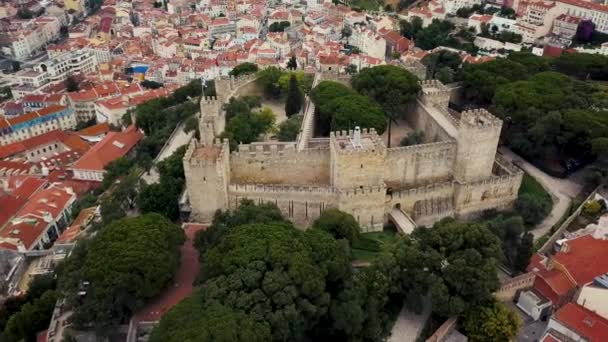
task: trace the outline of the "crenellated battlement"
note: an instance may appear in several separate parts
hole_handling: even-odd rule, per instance
[[[474,181],[463,183],[457,181],[458,185],[465,188],[470,188],[490,186],[495,185],[502,185],[510,183],[513,179],[523,174],[523,171],[522,174],[518,174],[512,175],[508,174],[502,175],[493,175],[488,178],[482,179],[483,180]]]
[[[437,80],[433,79],[434,80],[424,80],[419,82],[421,89],[420,94],[419,92],[418,97],[425,105],[434,105],[441,108],[447,108],[449,104],[450,90],[444,84]]]
[[[244,157],[249,158],[280,158],[284,159],[289,157],[294,159],[301,158],[305,159],[310,156],[314,157],[321,156],[328,156],[328,148],[316,148],[306,149],[298,151],[295,142],[287,142],[283,143],[277,142],[256,142],[258,143],[246,144],[240,144],[237,151],[232,152],[232,156],[237,160]]]
[[[386,188],[384,184],[379,186],[364,186],[349,188],[341,189],[337,189],[337,192],[341,195],[339,196],[349,197],[362,196],[376,194],[382,194],[382,195],[386,194]]]
[[[212,145],[203,145],[197,142],[196,139],[192,139],[184,156],[184,160],[191,166],[196,167],[201,167],[218,166],[222,164],[217,161],[225,160],[224,159],[229,151],[229,144],[228,139],[215,139]]]
[[[447,181],[449,182],[435,183],[429,184],[425,186],[410,188],[403,189],[393,190],[392,194],[393,198],[397,198],[426,195],[425,194],[437,192],[445,190],[452,190],[454,186],[454,181]]]
[[[420,144],[407,146],[394,147],[388,148],[388,156],[395,155],[403,153],[414,153],[419,152],[423,153],[433,151],[445,150],[447,149],[456,151],[456,141],[452,140],[447,141],[443,141],[424,144]]]
[[[233,193],[298,193],[321,194],[332,194],[336,193],[336,189],[329,186],[322,186],[312,185],[306,186],[274,184],[233,184],[235,183],[229,185],[229,191]]]
[[[496,117],[485,109],[481,108],[462,112],[460,121],[461,125],[466,125],[469,127],[483,128],[486,127],[502,127],[502,120]]]
[[[217,96],[206,96],[203,98],[201,98],[201,104],[209,104],[211,105],[216,104],[220,104],[220,98],[219,100]]]
[[[364,153],[370,155],[384,155],[386,152],[386,148],[383,141],[374,128],[365,128],[358,131],[358,127],[353,130],[344,130],[332,132],[330,134],[330,144],[336,153],[343,154],[359,154]]]

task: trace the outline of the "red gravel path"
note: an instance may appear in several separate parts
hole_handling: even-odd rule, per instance
[[[134,318],[135,322],[151,322],[160,320],[161,317],[174,306],[193,292],[193,283],[199,270],[198,253],[194,247],[193,242],[196,232],[206,228],[206,226],[199,224],[185,224],[184,228],[187,238],[187,240],[181,248],[181,260],[180,267],[172,285],[158,297],[153,300],[137,313]]]

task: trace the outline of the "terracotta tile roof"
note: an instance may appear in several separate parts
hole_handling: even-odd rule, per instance
[[[23,178],[15,178],[14,182],[9,178],[9,186],[11,190],[11,194],[19,198],[25,199],[29,198],[43,188],[47,183],[47,181],[36,177],[31,176],[27,176]]]
[[[59,130],[54,130],[30,138],[22,141],[2,146],[0,146],[0,158],[4,158],[12,156],[40,146],[54,142],[60,142],[62,143],[71,150],[81,152],[83,153],[90,148],[90,146],[73,133]]]
[[[0,121],[0,128],[5,128],[32,120],[36,118],[52,114],[66,109],[68,107],[57,105],[53,105],[48,107],[22,115],[14,118],[8,119],[3,118]]]
[[[110,131],[110,127],[108,123],[101,123],[88,127],[76,132],[79,136],[97,136],[103,134],[104,134]]]
[[[143,138],[143,135],[133,124],[123,132],[109,132],[100,142],[95,145],[81,158],[74,164],[73,169],[102,171],[109,163],[125,155]]]
[[[54,219],[60,215],[75,197],[71,189],[66,187],[60,183],[54,183],[49,187],[38,192],[31,196],[27,202],[18,212],[12,222],[7,225],[0,233],[0,237],[10,242],[14,239],[19,240],[28,251],[45,231],[49,224],[43,217],[48,216]]]
[[[0,229],[5,226],[8,222],[19,210],[26,202],[26,199],[16,197],[10,194],[3,194],[0,198],[0,208],[3,208],[0,211]]]
[[[72,225],[63,232],[54,243],[69,243],[73,241],[80,234],[82,230],[90,221],[95,213],[96,207],[90,207],[82,210],[72,223]]]
[[[608,273],[608,240],[596,239],[590,235],[586,235],[566,242],[569,248],[568,252],[560,252],[554,256],[554,260],[565,267],[578,285],[583,285],[589,283],[597,276]]]
[[[583,307],[573,303],[568,303],[556,312],[553,318],[565,326],[574,331],[591,342],[603,342],[608,341],[608,320],[589,310]]]

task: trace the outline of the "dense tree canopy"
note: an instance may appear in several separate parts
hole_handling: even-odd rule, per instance
[[[281,22],[276,22],[272,23],[269,27],[269,32],[283,32],[290,26],[290,22],[288,21],[279,21]]]
[[[463,67],[463,81],[465,89],[465,95],[469,101],[479,104],[487,104],[491,102],[497,87],[510,82],[525,79],[526,75],[526,68],[520,64],[507,59],[500,59],[479,64],[465,64]]]
[[[473,306],[480,305],[492,298],[492,293],[498,288],[499,284],[496,272],[496,261],[501,257],[500,241],[483,224],[458,222],[451,219],[445,219],[434,225],[432,229],[416,229],[412,236],[419,241],[421,248],[429,253],[431,262],[428,267],[434,279],[430,283],[430,289],[433,302],[433,310],[444,316],[460,315]]]
[[[311,91],[311,98],[319,115],[319,125],[322,132],[327,135],[330,131],[353,129],[356,125],[365,128],[374,128],[381,133],[386,129],[386,121],[381,107],[377,104],[365,96],[359,95],[355,91],[340,83],[329,81],[322,81]]]
[[[65,266],[79,269],[68,273],[67,279],[62,279],[61,287],[74,313],[71,319],[78,327],[92,323],[101,331],[106,327],[122,324],[149,299],[160,293],[170,282],[179,265],[179,248],[184,240],[183,231],[159,214],[147,214],[138,217],[119,220],[107,226],[90,242],[82,260],[72,260],[75,265]],[[84,287],[86,294],[81,298],[77,293],[82,290],[82,281],[86,281],[90,284]]]
[[[517,335],[519,328],[522,324],[521,320],[516,313],[507,308],[504,304],[492,300],[492,304],[481,307],[477,307],[470,310],[466,314],[462,323],[464,329],[469,340],[473,342],[484,342],[488,341],[503,342],[512,341]]]
[[[441,50],[429,54],[422,59],[422,63],[427,67],[427,74],[428,78],[433,79],[437,78],[439,71],[446,67],[450,69],[455,72],[460,66],[462,60],[459,54],[446,50]],[[440,79],[441,82],[445,81]]]
[[[190,297],[184,300],[165,315],[163,317],[159,325],[153,332],[150,338],[150,342],[181,342],[185,341],[214,342],[263,342],[271,340],[270,328],[267,323],[254,321],[248,314],[235,310],[214,301],[208,303],[203,299],[205,289],[196,292]]]
[[[394,116],[398,113],[403,110],[403,107],[412,101],[420,90],[417,77],[412,74],[403,68],[391,65],[383,65],[364,69],[353,77],[351,82],[354,89],[360,93],[374,99],[384,110],[389,116]]]
[[[302,108],[303,104],[303,95],[301,91],[295,74],[291,74],[289,84],[285,106],[285,114],[289,117],[295,114],[299,113]]]
[[[142,213],[156,212],[172,220],[176,220],[179,216],[179,204],[178,206],[179,197],[184,187],[185,179],[182,159],[185,154],[186,146],[182,146],[175,151],[171,156],[158,163],[157,166],[160,176],[160,181],[154,184],[143,186],[137,198],[138,206]]]
[[[232,69],[229,73],[229,75],[237,77],[237,76],[255,73],[258,71],[258,65],[254,63],[246,62],[238,65]]]
[[[231,97],[227,103],[223,104],[223,108],[226,113],[226,120],[229,120],[234,117],[238,115],[248,115],[256,108],[261,108],[261,98],[257,96],[242,96],[237,98]]]
[[[302,124],[303,116],[301,115],[294,115],[282,122],[279,126],[279,130],[277,134],[278,140],[286,142],[291,141],[295,141],[300,130]]]
[[[204,254],[204,295],[194,295],[193,300],[199,300],[204,304],[180,304],[174,311],[187,311],[178,307],[186,305],[199,305],[204,308],[198,315],[207,315],[206,311],[219,304],[225,307],[228,322],[237,318],[255,325],[262,325],[261,333],[265,332],[264,326],[269,326],[273,340],[302,340],[307,333],[327,313],[331,296],[327,285],[350,275],[350,267],[347,247],[337,242],[329,235],[319,230],[311,230],[304,232],[297,230],[289,223],[277,221],[273,223],[255,223],[230,227],[220,240]],[[182,325],[161,324],[154,335],[171,336],[174,331],[184,338],[192,340],[201,340],[200,329],[190,325],[186,331]],[[185,320],[169,314],[168,319],[175,321]],[[249,205],[246,211],[256,210],[255,206]],[[271,209],[270,219],[275,219]]]
[[[241,114],[232,117],[227,123],[224,131],[219,137],[229,139],[231,149],[235,150],[239,143],[248,144],[258,140],[261,134],[267,133],[274,125],[276,120],[275,115],[270,108],[266,107],[260,110]]]
[[[337,239],[346,239],[351,243],[359,238],[360,228],[358,223],[353,216],[349,214],[336,209],[328,209],[323,212],[318,219],[314,221],[313,226],[315,228],[323,230],[330,234]]]
[[[263,340],[337,340],[382,341],[390,330],[391,320],[404,305],[415,313],[422,311],[422,298],[430,292],[433,302],[433,310],[440,315],[461,315],[471,308],[489,304],[497,284],[495,263],[500,253],[499,240],[483,225],[444,220],[431,229],[422,228],[415,231],[414,238],[402,237],[366,268],[351,270],[348,241],[341,237],[353,236],[356,224],[350,215],[334,210],[327,210],[314,224],[315,228],[304,231],[298,230],[285,220],[274,204],[255,204],[251,201],[243,201],[237,210],[217,213],[212,226],[198,234],[195,243],[205,264],[202,268],[202,289],[173,309],[153,332],[152,341]],[[229,328],[242,323],[242,332]],[[336,241],[326,230],[341,238]],[[224,319],[211,320],[214,315]]]

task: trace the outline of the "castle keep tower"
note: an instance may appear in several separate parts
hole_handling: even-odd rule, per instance
[[[211,222],[215,213],[218,209],[225,210],[228,206],[228,185],[230,182],[229,147],[227,138],[221,143],[218,138],[213,144],[207,145],[199,144],[194,138],[190,144],[183,159],[184,169],[189,200],[192,210],[191,215],[191,219],[205,223]]]
[[[462,112],[460,122],[457,140],[457,151],[454,171],[454,175],[457,180],[465,182],[480,180],[491,176],[502,125],[502,121],[494,116],[485,109],[474,110]]]
[[[201,139],[201,143],[204,145],[212,145],[215,137],[221,134],[224,130],[226,121],[224,112],[222,109],[222,102],[216,97],[206,97],[201,99],[200,106],[199,131]]]
[[[383,142],[374,129],[361,131],[358,126],[355,130],[330,133],[330,184],[337,190],[337,209],[350,213],[367,232],[381,229],[384,221],[384,206],[386,191],[384,176],[385,161],[387,150]]]

